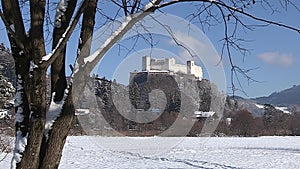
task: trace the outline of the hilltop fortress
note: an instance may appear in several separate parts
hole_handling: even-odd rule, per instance
[[[154,58],[150,58],[150,56],[144,56],[142,59],[142,72],[146,72],[154,74],[168,74],[172,75],[176,74],[181,73],[189,75],[197,80],[202,80],[203,76],[202,68],[199,66],[195,65],[194,61],[188,60],[190,61],[187,61],[186,65],[182,64],[176,64],[175,58],[164,58],[160,59]],[[131,76],[129,77],[131,77],[140,72],[131,72]]]

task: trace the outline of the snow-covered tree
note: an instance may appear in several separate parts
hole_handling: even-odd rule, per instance
[[[184,3],[191,3],[195,6],[194,11],[190,11],[192,19],[199,19],[199,23],[203,25],[217,24],[223,26],[224,30],[223,49],[231,59],[230,48],[235,48],[243,52],[243,48],[239,45],[238,28],[251,29],[253,25],[248,25],[243,22],[243,16],[270,25],[275,25],[299,32],[299,29],[280,23],[257,17],[248,12],[256,3],[272,7],[273,0],[236,0],[160,0],[122,0],[102,1],[98,3],[98,0],[82,0],[80,4],[75,0],[62,0],[58,1],[32,0],[27,1],[9,0],[1,0],[1,8],[0,15],[6,29],[15,63],[17,82],[15,105],[16,117],[15,121],[16,131],[16,143],[12,163],[12,168],[51,169],[58,168],[62,154],[62,150],[74,116],[74,106],[84,88],[85,80],[99,61],[107,52],[116,43],[137,23],[150,14],[158,10],[163,11],[167,6]],[[125,18],[117,28],[94,53],[90,54],[90,45],[97,15],[97,21],[108,21],[115,20],[116,16],[121,16]],[[71,84],[67,85],[65,70],[66,50],[74,50],[74,45],[70,49],[66,46],[77,25],[81,28],[78,48],[78,55],[74,64],[71,77],[76,77],[77,90],[75,94]],[[47,106],[46,74],[49,67],[51,68],[51,90],[52,96],[50,106]],[[300,9],[296,2],[291,0],[280,0],[284,9],[290,6]],[[46,54],[47,37],[51,37],[52,43],[52,51]],[[232,71],[242,71],[232,63]],[[51,12],[52,5],[56,5],[55,12]]]
[[[7,78],[0,74],[0,109],[8,103],[9,103],[9,101],[13,99],[15,93],[15,89],[12,84],[13,83],[10,83],[7,79]]]

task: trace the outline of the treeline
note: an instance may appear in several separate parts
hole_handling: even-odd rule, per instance
[[[259,117],[253,117],[252,113],[245,109],[236,111],[230,112],[224,115],[219,124],[215,132],[216,135],[235,136],[275,136],[273,135],[280,136],[300,136],[300,112],[296,112],[289,114],[281,111],[277,109],[273,106],[267,103],[264,107],[264,115]]]

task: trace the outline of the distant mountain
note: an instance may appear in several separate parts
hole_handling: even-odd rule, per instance
[[[293,106],[300,107],[300,85],[294,85],[293,87],[279,92],[275,92],[270,95],[266,97],[261,97],[253,99],[254,100],[258,103],[265,104],[265,103],[270,104],[281,106],[289,106],[287,107]]]
[[[293,87],[279,92],[275,92],[268,96],[249,99],[246,99],[240,96],[230,97],[227,98],[227,102],[226,109],[230,111],[230,110],[239,109],[246,109],[251,112],[255,116],[262,116],[264,113],[264,104],[269,104],[273,105],[276,109],[281,111],[285,113],[289,113],[295,111],[300,111],[300,85],[294,85]]]

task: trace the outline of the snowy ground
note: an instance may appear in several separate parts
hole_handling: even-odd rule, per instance
[[[269,137],[247,138],[162,138],[158,137],[146,138],[134,138],[98,137],[78,136],[76,137],[68,137],[60,166],[60,169],[78,168],[85,169],[89,168],[93,169],[98,168],[185,168],[227,168],[231,169],[244,168],[299,168],[300,164],[300,137]],[[0,168],[9,168],[11,153],[6,159],[0,163]]]

